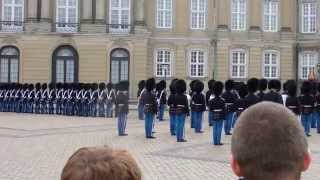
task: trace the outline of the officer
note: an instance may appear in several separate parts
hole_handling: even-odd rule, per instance
[[[121,81],[118,85],[117,90],[118,88],[118,91],[116,97],[116,101],[115,106],[116,104],[116,109],[118,116],[118,135],[121,136],[127,136],[126,132],[125,134],[127,120],[127,116],[129,111],[129,95],[128,97],[129,82],[127,81]]]
[[[281,82],[277,80],[270,80],[268,84],[269,93],[268,91],[267,95],[266,93],[263,99],[265,101],[270,101],[276,103],[283,104],[282,96],[279,93],[279,92],[281,89]]]
[[[238,118],[241,114],[246,108],[246,106],[247,106],[245,97],[248,95],[248,89],[246,84],[244,83],[240,83],[239,85],[238,92],[239,98],[235,101],[233,109],[236,111],[236,114],[234,119],[232,123],[232,127],[234,127]]]
[[[158,113],[158,117],[159,121],[163,121],[164,113],[166,106],[167,100],[166,85],[166,81],[162,80],[163,81],[160,81],[158,85],[159,85],[159,87],[157,95],[157,102],[159,109]]]
[[[153,92],[155,88],[155,79],[153,78],[146,80],[146,90],[142,95],[140,100],[143,106],[145,115],[145,130],[146,138],[150,139],[154,139],[155,138],[152,134],[153,125],[154,117],[157,113],[157,106],[156,97],[154,93]]]
[[[222,97],[225,101],[226,105],[226,120],[224,124],[224,130],[226,135],[231,135],[231,133],[232,123],[235,111],[233,108],[234,106],[234,104],[237,98],[237,95],[233,92],[234,88],[234,81],[232,80],[227,80],[225,83],[225,91],[222,95]]]
[[[194,82],[192,86],[193,92],[193,93],[191,101],[191,114],[193,118],[195,131],[197,133],[203,133],[202,128],[203,117],[203,113],[206,111],[206,107],[205,96],[203,93],[204,86],[203,82],[202,82],[198,80],[194,81]]]
[[[285,106],[293,112],[297,117],[299,116],[301,112],[300,111],[300,105],[299,98],[297,96],[297,87],[296,82],[287,82],[286,84],[286,88],[288,93],[288,97],[287,97],[285,102]]]
[[[260,78],[258,87],[259,91],[257,95],[260,99],[260,101],[263,101],[264,97],[264,96],[266,93],[266,92],[268,85],[268,80],[266,79],[261,79]]]
[[[139,80],[138,87],[137,95],[138,103],[138,116],[139,120],[144,120],[144,117],[143,106],[140,101],[141,94],[142,95],[145,91],[145,80],[141,80],[140,82]]]
[[[210,119],[213,124],[213,144],[216,145],[223,145],[221,142],[221,137],[223,125],[223,120],[225,120],[226,112],[225,105],[226,107],[225,101],[221,96],[223,89],[223,83],[219,81],[216,81],[213,86],[213,90],[214,98],[213,98],[209,101],[209,105],[210,111],[212,114]]]
[[[256,95],[255,94],[257,90],[258,86],[259,80],[255,78],[252,78],[248,80],[247,83],[248,90],[248,94],[245,99],[246,101],[246,108],[247,108],[260,102],[260,98]]]
[[[209,100],[213,98],[214,97],[213,92],[213,86],[215,82],[215,80],[211,79],[213,80],[209,80],[208,83],[208,91],[206,93],[206,103],[209,110],[209,101]],[[212,113],[209,111],[208,112],[208,120],[209,126],[212,126],[212,122],[209,120],[213,117],[211,117]]]
[[[301,105],[301,118],[302,124],[304,128],[306,136],[311,137],[310,132],[312,117],[312,113],[314,108],[315,100],[313,96],[311,94],[312,85],[311,84],[309,81],[304,81],[301,88],[301,95],[299,98]]]
[[[176,94],[175,81],[176,83],[177,79],[173,79],[171,82],[171,83],[169,87],[170,91],[170,94],[168,98],[167,104],[169,107],[169,111],[170,127],[170,132],[171,136],[176,136],[176,113],[174,105],[174,98]]]
[[[104,84],[103,82],[99,84],[98,95],[98,102],[97,100],[98,108],[98,116],[101,117],[106,117],[105,103],[107,98],[107,95],[105,90],[106,88],[105,82]]]

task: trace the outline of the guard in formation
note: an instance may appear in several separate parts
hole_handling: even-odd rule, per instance
[[[129,110],[129,94],[128,96],[129,82],[127,81],[121,81],[117,86],[118,92],[117,90],[116,101],[116,109],[118,117],[118,135],[121,136],[127,136],[127,134],[125,133],[127,121],[127,117]]]

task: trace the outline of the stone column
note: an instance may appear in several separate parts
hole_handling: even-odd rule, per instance
[[[136,21],[134,21],[136,25],[143,25],[141,26],[145,25],[145,12],[144,14],[145,8],[145,0],[135,0],[137,1],[133,1],[131,2],[135,4],[131,6],[134,8],[135,15],[134,20]]]
[[[110,12],[107,9],[106,3],[110,1],[102,0],[96,0],[96,21],[102,23],[104,23],[105,22],[106,12]]]
[[[44,19],[42,20],[47,21],[52,20],[53,17],[52,12],[53,11],[55,10],[55,0],[42,0],[41,15],[41,19]]]
[[[229,25],[230,11],[230,1],[232,0],[219,0],[221,1],[217,1],[218,18],[218,22],[217,24],[219,29],[227,29]]]
[[[28,4],[27,15],[27,20],[30,21],[36,21],[37,19],[37,0],[28,0]]]
[[[293,26],[293,19],[291,18],[295,18],[295,14],[296,10],[294,4],[296,2],[290,1],[280,1],[279,11],[279,15],[281,19],[280,21],[281,25],[279,26],[281,29],[281,31],[284,31],[291,32],[293,27],[290,26]]]
[[[263,11],[262,7],[264,2],[260,0],[251,0],[247,2],[247,9],[251,8],[250,9],[248,12],[247,10],[248,14],[248,15],[250,30],[257,30],[257,31],[261,30],[261,24],[262,18],[261,16]]]
[[[81,15],[80,18],[81,16],[81,20],[82,22],[85,21],[85,22],[92,21],[92,0],[83,0],[82,2],[82,6],[81,6],[82,11],[80,11]]]

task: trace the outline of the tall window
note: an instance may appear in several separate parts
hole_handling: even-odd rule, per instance
[[[19,66],[19,51],[14,47],[5,47],[1,50],[0,55],[0,82],[3,83],[14,83],[18,82]]]
[[[231,51],[231,78],[246,78],[247,74],[247,58],[246,51],[243,49],[236,49]]]
[[[204,77],[205,75],[205,63],[206,55],[204,51],[200,50],[191,50],[190,55],[190,77]]]
[[[156,50],[156,56],[155,54],[156,62],[156,76],[159,77],[170,77],[171,75],[171,66],[173,55],[171,51],[169,50],[164,50],[158,49],[160,50]]]
[[[278,0],[265,0],[264,3],[264,31],[271,32],[276,32],[278,29],[278,12],[279,4]]]
[[[4,31],[14,32],[21,31],[23,30],[24,10],[24,0],[2,0],[2,23],[1,30]]]
[[[231,29],[237,31],[244,31],[246,28],[246,10],[247,12],[246,5],[246,0],[232,0],[231,5]]]
[[[207,0],[191,0],[191,29],[197,29],[201,30],[205,29],[206,25],[206,17],[207,11],[206,13],[207,7]]]
[[[157,0],[157,28],[171,28],[172,26],[172,0]]]
[[[123,33],[123,32],[127,33],[129,32],[130,16],[130,0],[111,0],[110,3],[110,27],[110,31],[114,33]]]
[[[317,20],[317,14],[316,16],[317,10],[317,4],[314,2],[309,2],[307,3],[302,3],[302,24],[301,22],[302,28],[301,26],[302,33],[314,33],[316,32]]]
[[[263,57],[263,77],[269,79],[275,79],[279,78],[279,56],[277,51],[269,50],[267,51],[265,51]]]
[[[311,52],[311,51],[309,52],[302,52],[300,55],[300,75],[301,79],[307,79],[311,72],[315,71],[315,67],[318,62],[318,54],[315,52]]]
[[[57,0],[56,16],[56,31],[59,32],[77,32],[78,30],[78,0]]]
[[[78,57],[76,52],[72,47],[66,46],[62,46],[55,50],[53,57],[53,61],[52,66],[53,70],[52,71],[52,78],[53,82],[62,83],[70,83],[77,82],[78,80]]]

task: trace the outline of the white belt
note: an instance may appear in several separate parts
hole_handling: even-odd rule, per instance
[[[220,112],[224,110],[221,109],[217,109],[212,111],[216,112]]]

